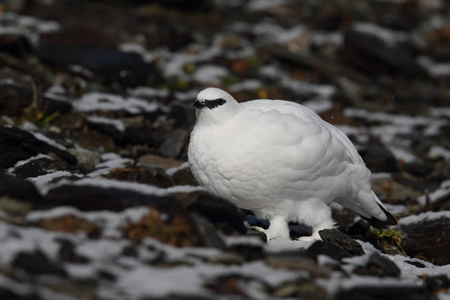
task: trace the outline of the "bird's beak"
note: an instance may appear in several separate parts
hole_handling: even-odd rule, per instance
[[[193,107],[197,109],[201,109],[205,107],[205,106],[206,105],[198,100],[196,100],[193,105]]]

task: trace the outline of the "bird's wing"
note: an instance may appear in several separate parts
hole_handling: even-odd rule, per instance
[[[323,120],[314,112],[308,108],[292,102],[281,101],[277,100],[259,100],[242,103],[250,107],[257,108],[271,114],[279,119],[282,118],[288,119],[290,115],[295,116],[296,122],[284,122],[304,127],[310,125],[312,128],[304,128],[296,131],[301,133],[302,138],[309,137],[314,137],[314,131],[319,125],[322,130],[327,130],[332,138],[328,141],[333,145],[335,155],[340,155],[344,152],[343,158],[347,166],[348,173],[352,184],[353,197],[336,199],[336,202],[355,211],[366,218],[375,218],[382,221],[390,219],[378,197],[373,193],[370,181],[371,174],[355,147],[348,137],[340,130],[331,124]],[[323,157],[329,153],[325,154],[320,153],[320,146],[315,148],[319,151],[313,154],[320,154],[319,157]],[[304,159],[304,163],[308,162]]]

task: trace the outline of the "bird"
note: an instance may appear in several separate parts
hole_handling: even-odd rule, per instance
[[[196,120],[190,136],[188,151],[188,160],[191,171],[196,181],[214,195],[229,201],[239,208],[252,211],[257,218],[269,220],[270,224],[267,229],[256,227],[259,231],[264,232],[268,240],[279,238],[290,238],[289,222],[301,223],[312,228],[312,235],[297,238],[304,241],[321,240],[319,232],[324,229],[336,228],[329,204],[335,202],[356,212],[374,227],[383,228],[396,224],[395,218],[388,212],[372,189],[370,180],[371,174],[350,139],[336,127],[320,118],[315,112],[298,103],[284,100],[258,99],[239,103],[227,92],[219,88],[209,87],[199,92],[193,105],[196,115]]]

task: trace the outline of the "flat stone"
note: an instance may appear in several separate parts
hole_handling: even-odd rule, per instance
[[[364,251],[359,243],[352,239],[348,236],[340,231],[336,229],[325,229],[318,232],[320,236],[325,243],[329,243],[338,247],[355,255],[360,255],[364,254]]]

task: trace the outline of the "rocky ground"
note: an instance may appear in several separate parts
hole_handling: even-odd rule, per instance
[[[370,1],[254,1],[74,1],[11,0],[0,3],[0,168],[0,299],[424,299],[450,299],[450,3],[438,0]],[[303,242],[291,240],[265,240],[265,236],[248,230],[250,224],[267,225],[265,221],[208,194],[192,180],[186,156],[190,133],[195,121],[192,105],[198,91],[208,86],[222,87],[241,101],[257,98],[289,99],[308,106],[349,135],[373,174],[373,188],[400,223],[387,231],[374,230],[351,211],[333,205],[334,218],[342,225],[338,230],[322,232],[324,242]],[[308,234],[309,229],[300,224],[291,224],[292,238]]]

